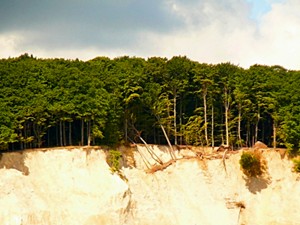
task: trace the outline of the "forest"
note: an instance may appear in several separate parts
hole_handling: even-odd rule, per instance
[[[284,147],[299,153],[300,139],[300,71],[286,69],[280,66],[254,65],[246,69],[228,62],[216,64],[210,64],[193,61],[185,56],[175,56],[170,59],[159,57],[141,58],[124,56],[112,59],[105,57],[97,57],[88,61],[60,59],[40,59],[26,53],[17,58],[0,59],[0,150],[14,150],[32,148],[77,145],[114,145],[130,143],[139,143],[143,140],[150,144],[167,144],[168,138],[173,145],[219,146],[225,145],[237,148],[251,146],[258,140],[274,147]]]

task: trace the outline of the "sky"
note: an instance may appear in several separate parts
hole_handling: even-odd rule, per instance
[[[272,65],[280,65],[288,69],[300,69],[300,0],[295,0],[0,0],[0,58],[16,57],[25,53],[31,54],[38,58],[59,58],[88,60],[100,56],[107,56],[111,58],[127,55],[146,58],[156,56],[171,58],[173,56],[186,56],[192,60],[214,64],[224,62],[230,62],[245,68],[255,64]]]

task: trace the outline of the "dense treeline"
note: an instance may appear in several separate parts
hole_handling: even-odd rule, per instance
[[[214,65],[192,61],[186,57],[176,56],[170,59],[155,57],[147,59],[126,56],[112,59],[102,56],[86,62],[78,60],[52,59],[40,59],[24,54],[19,57],[0,60],[0,149],[21,149],[37,147],[101,144],[109,145],[127,142],[139,142],[138,134],[149,143],[166,144],[165,132],[173,144],[186,144],[216,146],[223,144],[237,147],[250,146],[259,139],[270,146],[285,146],[292,149],[298,149],[300,144],[300,72],[287,70],[279,66],[252,65],[248,70],[227,62]]]

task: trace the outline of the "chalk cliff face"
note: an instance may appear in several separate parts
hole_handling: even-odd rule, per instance
[[[263,224],[268,225],[300,225],[299,203],[300,199],[300,183],[299,175],[291,172],[292,163],[277,152],[272,150],[266,150],[263,154],[268,166],[267,174],[261,178],[246,179],[240,169],[239,165],[240,153],[230,155],[226,162],[226,172],[221,159],[199,159],[193,158],[179,160],[166,168],[152,173],[145,172],[147,169],[141,157],[141,153],[154,165],[153,160],[147,155],[145,146],[137,146],[139,152],[134,150],[132,155],[127,155],[128,149],[122,148],[124,165],[122,172],[125,178],[121,179],[118,175],[112,174],[106,162],[106,155],[105,151],[97,149],[88,150],[80,148],[69,149],[37,150],[2,154],[0,162],[0,224],[106,224],[145,225],[149,224],[167,225],[165,224],[226,225],[240,224],[251,225]],[[170,159],[165,147],[151,146],[155,153],[166,162]],[[179,159],[184,155],[194,156],[194,152],[183,150],[175,154]]]
[[[118,224],[122,224],[126,216],[125,210],[129,202],[129,198],[126,194],[129,190],[127,184],[116,175],[112,175],[108,166],[105,160],[105,155],[103,151],[94,151],[88,152],[81,149],[63,150],[35,151],[19,153],[6,153],[14,155],[11,157],[3,155],[2,160],[13,160],[19,154],[23,154],[24,164],[28,169],[27,175],[22,172],[15,169],[0,169],[0,224]],[[15,162],[15,168],[23,168]]]

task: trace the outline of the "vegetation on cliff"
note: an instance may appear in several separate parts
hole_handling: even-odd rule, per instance
[[[294,159],[293,158],[294,167],[294,171],[300,173],[300,158],[299,157]]]
[[[118,172],[117,173],[120,171],[121,165],[120,161],[122,157],[122,155],[120,151],[116,150],[110,150],[109,152],[108,150],[107,162],[110,167],[112,173]]]
[[[155,57],[146,59],[126,56],[112,59],[105,57],[98,57],[89,61],[58,59],[39,59],[24,53],[19,58],[0,59],[0,149],[19,149],[56,146],[106,144],[111,145],[123,142],[140,142],[139,135],[148,143],[167,144],[163,128],[173,144],[186,144],[216,146],[222,144],[237,146],[250,146],[259,139],[270,146],[285,146],[297,152],[300,144],[300,94],[298,86],[300,82],[300,72],[287,70],[279,66],[252,65],[248,70],[230,63],[210,64],[195,62],[183,56],[176,56],[170,59]]]
[[[260,151],[258,150],[254,150],[256,151],[251,151],[243,152],[239,161],[241,168],[244,174],[249,177],[256,177],[262,175],[263,173],[266,169],[266,164],[262,157],[262,155]]]

